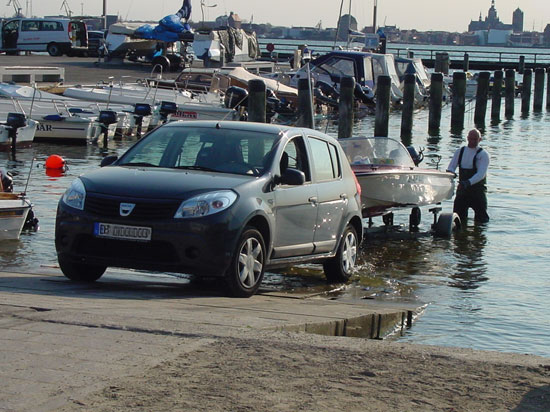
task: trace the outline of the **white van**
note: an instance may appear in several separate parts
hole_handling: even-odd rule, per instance
[[[65,53],[69,55],[81,51],[87,51],[87,31],[85,23],[79,20],[56,18],[13,18],[4,20],[0,32],[0,50],[9,54],[15,54],[21,51],[35,51],[37,52],[46,51],[52,56],[59,56]]]

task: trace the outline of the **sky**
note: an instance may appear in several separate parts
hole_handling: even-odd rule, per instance
[[[204,8],[204,20],[212,20],[221,15],[228,14],[232,11],[237,14],[244,20],[256,23],[268,23],[278,26],[316,26],[320,21],[323,28],[336,27],[342,0],[202,0],[207,7]],[[491,0],[461,0],[457,1],[441,0],[377,0],[377,25],[395,25],[401,29],[436,30],[465,32],[471,19],[478,20],[480,13],[484,19],[491,5]],[[169,14],[174,14],[182,5],[183,0],[107,0],[107,13],[119,15],[126,20],[140,20],[157,21]],[[550,0],[495,0],[495,6],[502,23],[511,24],[513,11],[519,7],[524,13],[524,30],[543,31],[546,25],[550,23]],[[20,3],[24,13],[32,11],[33,15],[39,16],[57,14],[64,14],[62,6],[64,0],[10,0]],[[358,21],[359,29],[372,25],[373,17],[374,0],[351,1],[351,13]],[[73,14],[100,15],[103,10],[103,0],[65,0]],[[202,21],[201,0],[197,0],[191,0],[193,8],[191,19],[195,21]],[[11,17],[14,12],[13,5],[7,6],[8,1],[4,0],[0,6],[0,16]],[[348,14],[350,0],[343,0],[343,14]]]

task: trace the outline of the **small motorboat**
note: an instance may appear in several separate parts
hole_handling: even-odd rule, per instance
[[[455,174],[434,169],[417,167],[421,159],[413,159],[409,150],[400,142],[391,138],[383,137],[354,137],[339,140],[361,187],[362,191],[361,196],[362,200],[363,216],[368,218],[388,214],[392,209],[405,208],[416,208],[429,205],[434,205],[452,197],[454,193],[454,184]]]
[[[0,240],[15,240],[19,239],[23,227],[28,219],[29,213],[31,210],[31,203],[27,200],[25,196],[19,194],[0,192]]]

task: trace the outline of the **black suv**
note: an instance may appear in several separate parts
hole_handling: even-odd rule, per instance
[[[109,266],[222,277],[233,296],[251,296],[257,291],[266,269],[313,261],[322,262],[327,279],[331,281],[346,281],[354,268],[362,232],[359,185],[337,140],[314,130],[246,122],[195,121],[170,123],[153,131],[130,148],[119,158],[111,156],[105,158],[100,169],[82,175],[73,182],[59,202],[56,223],[55,243],[61,270],[71,280],[88,282],[98,280]]]

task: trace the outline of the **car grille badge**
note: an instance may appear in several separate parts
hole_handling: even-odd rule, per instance
[[[131,203],[120,203],[120,209],[119,207],[120,216],[124,217],[129,216],[134,209],[135,208],[135,204]]]

